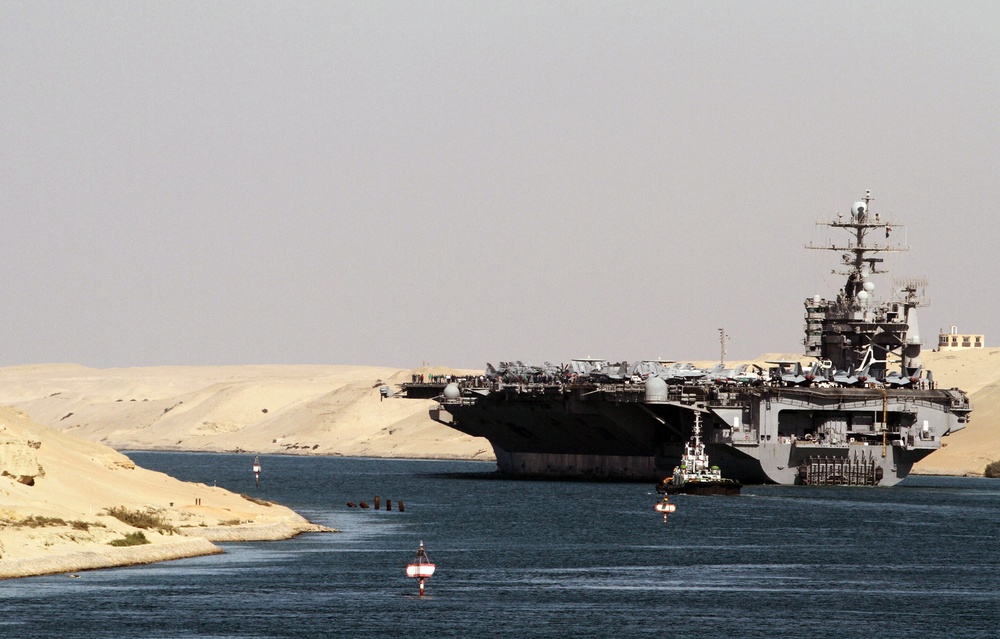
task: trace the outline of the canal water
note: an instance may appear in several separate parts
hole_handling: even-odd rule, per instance
[[[254,488],[251,455],[134,452],[129,455],[140,465],[179,477],[281,502],[314,521],[343,531],[336,534],[310,534],[285,542],[223,544],[226,554],[143,566],[85,572],[76,580],[60,575],[0,582],[0,637],[174,638],[243,639],[318,637],[692,637],[779,638],[906,637],[991,638],[1000,636],[1000,479],[911,477],[894,488],[746,487],[741,497],[675,497],[678,509],[665,524],[653,508],[658,498],[651,485],[501,480],[491,476],[492,463],[264,456],[260,488]],[[437,569],[422,598],[404,570],[422,540]],[[379,494],[383,510],[348,508],[346,502],[372,501]]]

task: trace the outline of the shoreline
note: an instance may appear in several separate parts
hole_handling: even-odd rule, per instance
[[[226,553],[217,543],[279,541],[293,538],[303,533],[323,533],[340,531],[316,524],[296,524],[289,522],[268,522],[267,524],[251,525],[201,527],[189,530],[181,529],[179,535],[182,539],[160,540],[149,544],[126,547],[116,547],[104,544],[88,544],[77,549],[69,545],[63,547],[72,551],[47,556],[25,557],[11,559],[0,559],[0,580],[72,573],[100,569],[133,566]]]
[[[223,449],[188,449],[178,446],[166,446],[151,448],[125,447],[115,450],[127,456],[131,453],[177,453],[200,454],[255,455],[261,455],[287,457],[320,457],[362,459],[381,459],[423,461],[467,461],[495,463],[495,457],[491,451],[488,455],[473,456],[458,454],[443,453],[439,455],[432,455],[422,456],[385,454],[387,455],[367,454],[355,455],[355,454],[307,451],[297,452],[282,451],[278,452],[270,452],[263,450]]]
[[[71,573],[106,568],[132,566],[208,555],[223,554],[223,550],[204,538],[189,538],[178,541],[120,548],[118,547],[93,545],[71,552],[42,557],[30,557],[0,560],[0,580],[27,577]]]

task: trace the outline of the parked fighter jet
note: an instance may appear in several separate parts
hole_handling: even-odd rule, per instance
[[[609,364],[598,367],[590,371],[590,377],[596,381],[611,382],[616,382],[621,381],[629,377],[628,372],[628,366],[626,362]]]
[[[785,385],[792,386],[807,386],[811,385],[818,380],[822,380],[821,370],[822,368],[819,362],[814,363],[812,367],[807,371],[803,370],[801,363],[797,361],[775,360],[766,363],[778,365],[777,376]]]
[[[848,371],[837,371],[833,374],[832,381],[836,384],[848,387],[857,387],[862,386],[869,381],[870,377],[869,372],[870,365],[867,365],[856,372],[853,366],[849,366]]]
[[[689,383],[704,378],[708,372],[695,367],[690,363],[684,364],[675,364],[665,371],[664,381],[671,383]]]
[[[734,373],[735,369],[726,369],[722,363],[716,365],[707,372],[706,376],[708,379],[717,383],[724,383],[729,381],[732,374]]]
[[[763,370],[761,367],[751,364],[743,364],[733,368],[726,369],[720,364],[715,366],[712,370],[708,372],[707,378],[717,383],[752,383],[760,381]]]
[[[607,360],[602,359],[582,358],[571,359],[570,368],[570,372],[580,376],[589,376],[593,371],[602,369],[607,364]]]
[[[763,369],[759,366],[755,364],[743,364],[737,368],[731,379],[736,382],[749,384],[759,382],[762,378]]]
[[[884,383],[891,388],[900,388],[917,386],[920,384],[923,371],[922,366],[917,368],[913,375],[907,376],[895,371],[891,371],[886,375]]]
[[[629,369],[629,374],[632,379],[639,378],[637,379],[644,380],[651,376],[657,376],[665,379],[665,372],[670,369],[666,366],[675,363],[669,360],[643,360],[632,365]]]

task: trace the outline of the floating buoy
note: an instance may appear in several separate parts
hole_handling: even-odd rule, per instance
[[[407,566],[406,571],[407,576],[418,580],[420,597],[424,595],[424,586],[425,580],[430,578],[435,573],[435,564],[431,563],[424,549],[423,543],[421,540],[415,560]]]
[[[654,509],[658,512],[663,514],[663,520],[666,524],[668,514],[676,512],[676,505],[669,502],[666,495],[665,495],[663,500],[655,505]]]

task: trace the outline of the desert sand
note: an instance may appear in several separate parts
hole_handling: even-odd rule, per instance
[[[164,474],[139,468],[126,456],[110,448],[32,422],[24,413],[12,407],[0,407],[0,579],[144,563],[223,552],[211,541],[286,539],[303,532],[326,531],[281,505],[251,501],[221,488],[182,482]],[[108,509],[121,509],[154,517],[158,525],[140,529],[108,514]],[[150,543],[123,547],[112,546],[108,543],[140,532]]]
[[[917,464],[912,472],[919,474],[958,475],[982,475],[985,468],[990,462],[1000,460],[1000,348],[931,352],[922,355],[925,367],[933,371],[940,388],[960,388],[968,393],[973,405],[971,421],[966,428],[947,437],[943,442],[943,447]]]
[[[465,374],[452,368],[432,367],[410,370],[362,366],[281,366],[157,367],[98,370],[75,365],[40,365],[0,368],[0,405],[13,405],[41,424],[122,450],[171,450],[426,458],[494,459],[492,448],[485,439],[470,437],[428,419],[429,400],[381,399],[379,389],[384,383],[392,388],[416,374]]]

